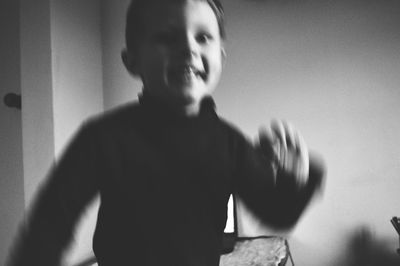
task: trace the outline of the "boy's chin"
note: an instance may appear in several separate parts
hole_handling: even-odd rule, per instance
[[[180,87],[175,87],[175,91],[177,95],[177,98],[181,98],[183,102],[185,102],[189,104],[192,104],[201,101],[205,96],[209,94],[208,92],[209,90],[203,86],[178,86]]]
[[[184,108],[193,108],[195,109],[200,108],[201,103],[203,99],[209,95],[210,94],[194,94],[186,93],[188,94],[183,94],[176,100],[180,103],[177,103],[182,106]]]
[[[182,106],[186,106],[195,105],[201,101],[199,98],[191,94],[183,94],[176,98],[178,104]]]

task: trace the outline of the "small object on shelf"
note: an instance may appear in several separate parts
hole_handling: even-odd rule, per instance
[[[394,216],[394,218],[393,216],[391,220],[390,220],[392,224],[399,236],[400,236],[400,218]]]
[[[399,248],[400,246],[400,218],[395,216],[393,216],[391,220],[390,220],[399,237]],[[400,248],[399,249],[398,247],[397,252],[400,256]]]

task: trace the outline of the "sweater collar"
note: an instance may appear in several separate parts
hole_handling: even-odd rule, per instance
[[[216,111],[215,113],[216,106],[214,101],[212,97],[208,96],[202,99],[200,106],[200,110],[198,115],[194,116],[186,116],[178,113],[169,106],[164,102],[156,97],[144,92],[141,92],[138,97],[140,105],[151,115],[159,118],[164,120],[168,122],[175,121],[196,121],[205,117],[211,114],[216,116]]]

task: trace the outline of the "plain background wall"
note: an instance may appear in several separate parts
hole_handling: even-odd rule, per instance
[[[400,207],[398,196],[400,185],[400,123],[398,119],[400,115],[400,30],[400,4],[396,1],[360,0],[318,1],[294,1],[230,0],[224,2],[226,12],[228,37],[227,44],[228,59],[221,83],[215,95],[219,113],[233,122],[251,138],[256,136],[259,125],[268,124],[274,118],[289,120],[302,132],[310,148],[322,154],[328,167],[327,179],[323,196],[318,198],[306,212],[293,232],[290,240],[296,265],[348,265],[357,258],[351,258],[352,253],[357,254],[357,246],[351,246],[360,238],[365,240],[363,248],[379,246],[380,256],[391,260],[395,259],[398,240],[389,220],[393,215],[399,215]],[[103,60],[104,100],[106,109],[135,98],[141,88],[140,83],[131,79],[122,66],[119,55],[123,45],[125,1],[108,1],[103,12],[107,23],[103,27]],[[365,259],[369,257],[368,250],[363,249]]]
[[[8,0],[2,0],[0,4],[0,102],[0,204],[0,265],[4,265],[4,261],[8,251],[8,247],[12,240],[17,228],[17,222],[22,218],[24,207],[24,189],[22,165],[22,132],[21,111],[15,108],[8,108],[3,102],[3,97],[8,93],[13,93],[20,94],[20,56],[19,52],[20,46],[19,23],[19,5],[18,1]],[[3,40],[3,36],[7,36],[7,41]]]
[[[21,87],[23,103],[22,115],[23,135],[24,189],[26,208],[31,205],[33,196],[44,181],[50,168],[57,160],[65,146],[81,124],[89,117],[103,111],[102,58],[100,20],[100,1],[96,0],[86,1],[43,0],[35,1],[21,0]],[[91,249],[91,237],[96,216],[85,212],[71,244],[71,248],[65,258],[66,263],[72,263],[88,256]]]
[[[50,4],[51,8],[51,36],[52,58],[53,104],[54,134],[54,150],[56,158],[62,154],[62,150],[79,127],[88,117],[103,111],[102,45],[101,40],[101,16],[99,0],[51,0]],[[92,245],[92,237],[97,216],[98,200],[90,205],[82,216],[69,250],[65,256],[66,265],[72,265],[91,255]]]
[[[389,220],[393,215],[399,215],[400,159],[399,145],[400,125],[398,118],[400,114],[400,49],[400,33],[398,29],[400,22],[400,4],[395,1],[369,1],[226,1],[228,21],[228,60],[224,78],[216,97],[221,113],[232,120],[251,136],[255,134],[259,124],[266,123],[273,118],[282,118],[292,121],[302,132],[310,147],[322,153],[328,166],[328,173],[325,192],[322,199],[310,208],[293,232],[292,247],[295,258],[299,265],[345,265],[337,259],[344,255],[352,236],[364,225],[376,240],[394,254],[398,244],[398,240]]]
[[[40,0],[35,2],[27,0],[20,0],[20,31],[21,43],[20,48],[21,62],[21,83],[22,105],[23,149],[23,161],[25,206],[29,205],[38,185],[42,180],[44,175],[47,171],[54,157],[54,131],[52,99],[53,98],[51,69],[52,65],[51,62],[50,11],[49,0]]]
[[[53,94],[53,102],[55,142],[55,151],[57,156],[61,151],[70,137],[81,124],[84,119],[103,110],[102,74],[102,51],[100,21],[100,5],[98,0],[87,0],[83,1],[75,0],[71,1],[59,0],[51,0],[51,24],[52,64]]]

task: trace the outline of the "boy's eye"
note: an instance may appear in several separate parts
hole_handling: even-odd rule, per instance
[[[205,33],[201,33],[196,36],[196,40],[200,43],[204,44],[208,43],[213,40],[213,36],[211,34]]]

